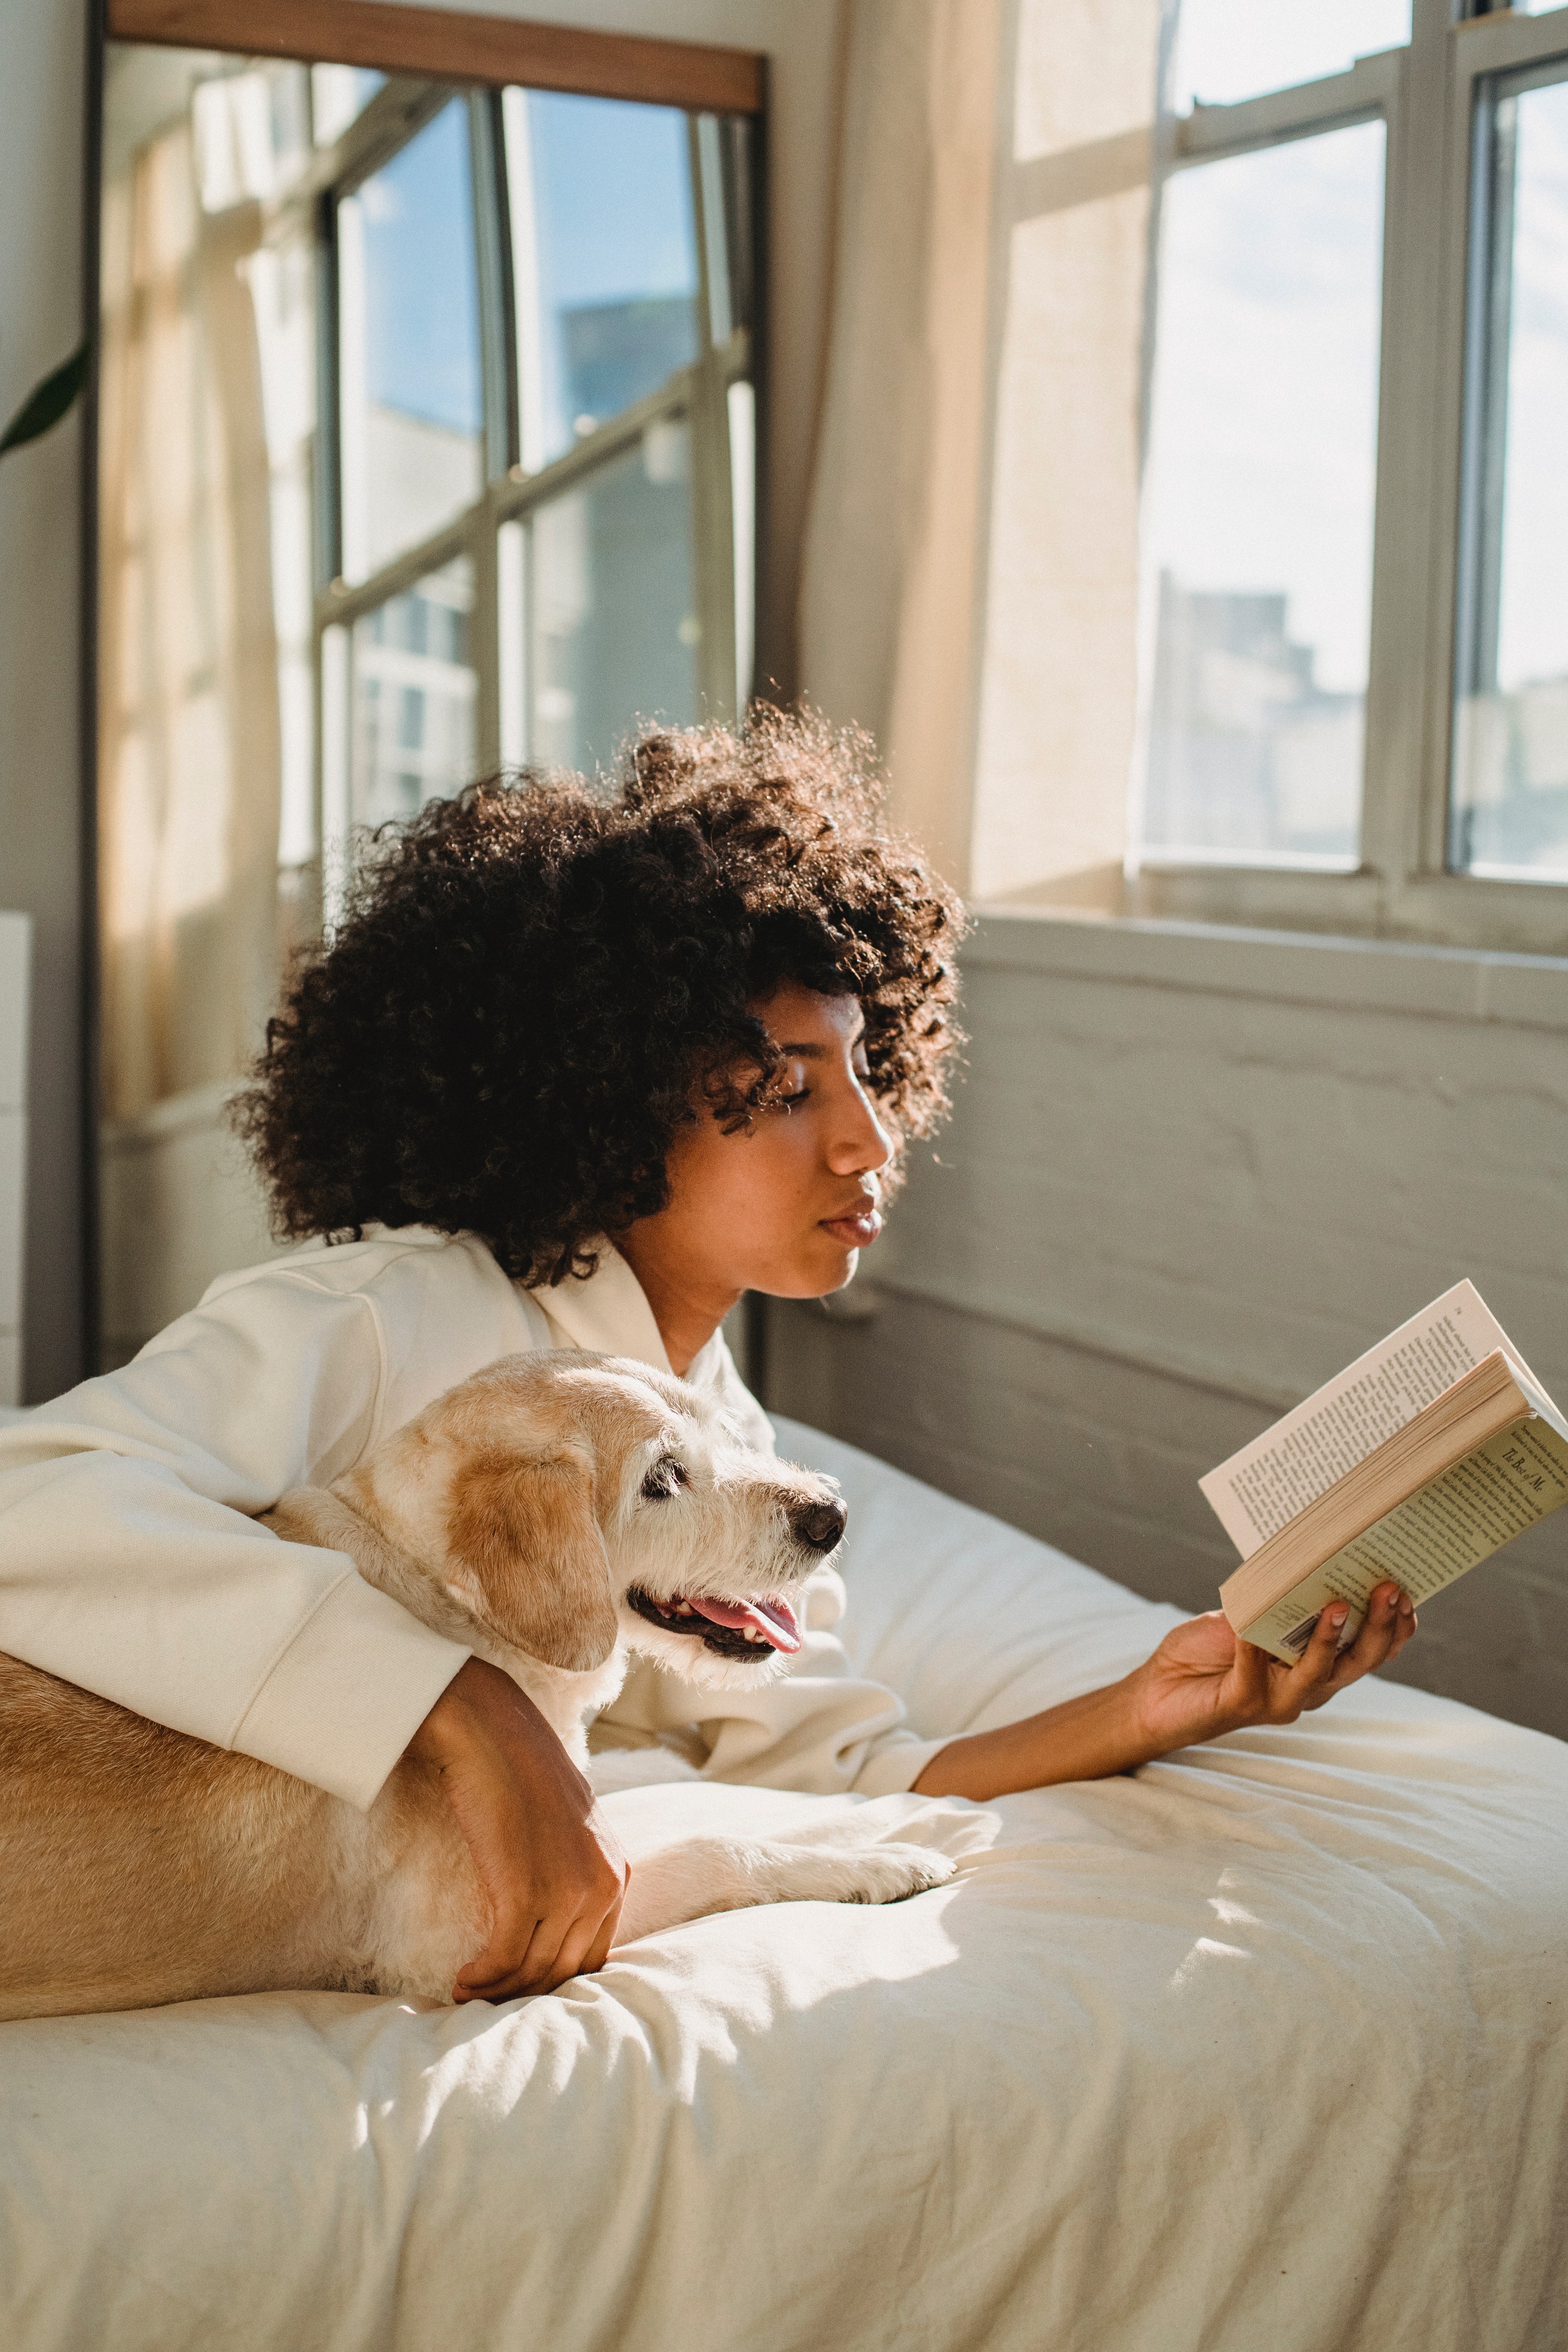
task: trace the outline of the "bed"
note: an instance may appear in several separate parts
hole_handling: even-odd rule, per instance
[[[939,1843],[962,1864],[948,1885],[894,1907],[792,1906],[733,1915],[652,1938],[557,1997],[461,2011],[345,1996],[278,1995],[0,2028],[0,2340],[28,2352],[425,2352],[549,2346],[551,2352],[1555,2352],[1568,2337],[1563,2126],[1568,2115],[1568,1747],[1449,1702],[1371,1682],[1293,1728],[1239,1734],[1117,1780],[1034,1793],[984,1809],[893,1797],[863,1808],[879,1832]],[[784,1423],[781,1448],[840,1477],[852,1507],[848,1633],[858,1665],[899,1687],[925,1734],[994,1725],[1120,1675],[1177,1616],[836,1441]],[[700,1786],[614,1798],[630,1832],[673,1792],[693,1821],[784,1824],[798,1811],[856,1802]]]

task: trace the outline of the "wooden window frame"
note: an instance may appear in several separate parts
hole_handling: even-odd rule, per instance
[[[236,52],[307,63],[329,62],[372,68],[403,77],[499,86],[510,84],[666,105],[691,111],[761,114],[765,105],[765,58],[753,51],[651,37],[618,34],[378,0],[107,0],[106,32],[111,40]]]

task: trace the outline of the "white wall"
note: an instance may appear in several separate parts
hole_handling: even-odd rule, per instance
[[[1236,1557],[1195,1488],[1197,1477],[1431,1297],[1468,1274],[1560,1402],[1568,1399],[1568,962],[1144,923],[1000,913],[985,916],[965,956],[965,1020],[973,1037],[952,1129],[917,1155],[908,1192],[864,1266],[871,1319],[837,1321],[816,1307],[771,1311],[769,1402],[827,1427],[1006,1517],[1149,1594],[1206,1609]],[[1568,1511],[1432,1602],[1401,1676],[1568,1738]]]

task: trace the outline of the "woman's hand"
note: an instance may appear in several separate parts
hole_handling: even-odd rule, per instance
[[[598,1970],[607,1956],[631,1873],[626,1856],[597,1808],[590,1783],[571,1761],[547,1720],[510,1675],[488,1663],[470,1657],[455,1676],[408,1746],[408,1758],[437,1769],[471,1855],[491,1912],[489,1941],[457,1978],[453,1999],[501,2000],[524,1993],[551,1991],[575,1975]]]
[[[1341,1652],[1337,1643],[1349,1612],[1340,1601],[1324,1608],[1300,1663],[1289,1668],[1258,1647],[1240,1640],[1221,1611],[1197,1617],[1173,1630],[1129,1680],[1135,1720],[1153,1756],[1250,1725],[1289,1723],[1398,1654],[1417,1627],[1414,1607],[1391,1581],[1374,1588],[1365,1619],[1353,1643]]]
[[[916,1794],[954,1794],[981,1801],[1027,1789],[1125,1773],[1172,1751],[1252,1724],[1287,1724],[1398,1654],[1417,1627],[1413,1607],[1394,1584],[1375,1587],[1365,1622],[1352,1644],[1340,1653],[1337,1641],[1349,1611],[1338,1601],[1324,1610],[1300,1664],[1289,1669],[1259,1648],[1239,1640],[1221,1612],[1193,1619],[1170,1632],[1149,1660],[1123,1680],[1011,1725],[953,1740],[939,1749],[913,1783]]]

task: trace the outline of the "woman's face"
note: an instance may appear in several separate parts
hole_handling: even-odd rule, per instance
[[[632,1227],[627,1255],[689,1290],[698,1284],[737,1295],[749,1288],[784,1297],[816,1297],[844,1286],[855,1271],[858,1250],[873,1242],[880,1229],[879,1174],[893,1158],[893,1144],[867,1090],[862,1011],[854,996],[826,996],[791,982],[754,1007],[785,1058],[782,1098],[756,1116],[750,1130],[728,1135],[710,1116],[679,1132],[667,1160],[671,1199],[665,1210]]]

